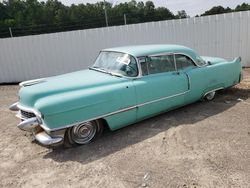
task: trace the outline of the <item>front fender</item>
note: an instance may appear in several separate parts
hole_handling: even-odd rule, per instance
[[[62,129],[71,126],[80,122],[88,121],[94,119],[98,118],[116,111],[130,107],[136,105],[135,89],[130,80],[128,82],[96,88],[79,90],[78,91],[66,92],[51,96],[39,99],[35,104],[35,108],[39,110],[43,115],[43,123],[49,130],[53,130]]]

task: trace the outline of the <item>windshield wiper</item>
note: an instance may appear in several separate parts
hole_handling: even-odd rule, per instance
[[[118,73],[110,72],[109,73],[110,75],[119,77],[123,77],[123,75]]]
[[[108,73],[110,72],[107,72],[104,68],[96,67],[89,67],[90,70],[95,70],[101,72]]]
[[[94,70],[105,73],[112,75],[112,76],[123,77],[123,75],[121,74],[108,71],[106,69],[98,67],[92,66],[94,67],[89,67],[89,69]]]

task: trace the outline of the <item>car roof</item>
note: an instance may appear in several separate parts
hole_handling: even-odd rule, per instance
[[[131,55],[135,57],[145,56],[148,55],[152,55],[160,53],[171,52],[178,53],[182,53],[186,54],[190,56],[195,60],[196,58],[196,53],[191,49],[187,47],[181,45],[165,44],[152,44],[148,45],[141,45],[125,46],[110,48],[101,50],[104,51],[110,51],[126,53]]]

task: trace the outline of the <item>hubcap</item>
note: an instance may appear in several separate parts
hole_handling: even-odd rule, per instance
[[[73,141],[79,144],[84,144],[88,143],[93,139],[95,135],[97,130],[96,131],[96,126],[94,122],[87,122],[85,123],[84,123],[74,126],[71,131],[71,137]]]
[[[206,95],[206,99],[208,100],[212,100],[213,99],[215,95],[215,91],[214,91],[212,92],[211,92]]]

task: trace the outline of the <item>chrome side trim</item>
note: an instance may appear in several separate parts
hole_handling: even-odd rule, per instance
[[[128,111],[140,107],[153,103],[157,102],[174,97],[178,96],[183,95],[189,92],[191,90],[187,90],[187,91],[177,94],[165,97],[150,101],[136,105],[125,108],[112,112],[102,115],[92,118],[82,121],[76,122],[77,123],[67,125],[62,128],[59,128],[49,129],[43,126],[41,126],[44,130],[49,132],[54,131],[65,129],[76,125],[80,123],[84,123],[90,121],[91,121],[102,118],[117,114],[119,113]]]
[[[191,90],[187,90],[187,91],[177,94],[165,97],[161,98],[151,101],[147,102],[137,105],[137,107],[141,107],[149,104],[161,101],[167,99],[174,97],[176,97],[187,93]]]
[[[47,80],[44,78],[39,78],[41,79],[37,79],[24,81],[20,83],[19,84],[20,87],[22,87],[34,85],[40,83],[44,82]]]
[[[206,96],[208,93],[216,91],[223,89],[225,88],[223,87],[219,87],[219,88],[211,90],[205,93],[203,96]]]
[[[137,108],[137,106],[132,106],[122,109],[112,112],[102,115],[92,118],[82,121],[79,121],[73,124],[71,124],[67,125],[62,128],[56,128],[50,129],[44,126],[43,124],[43,126],[39,125],[46,131],[49,132],[56,131],[68,128],[74,126],[78,124],[87,122],[91,121],[105,117],[106,117],[117,114],[123,112],[131,110]]]

